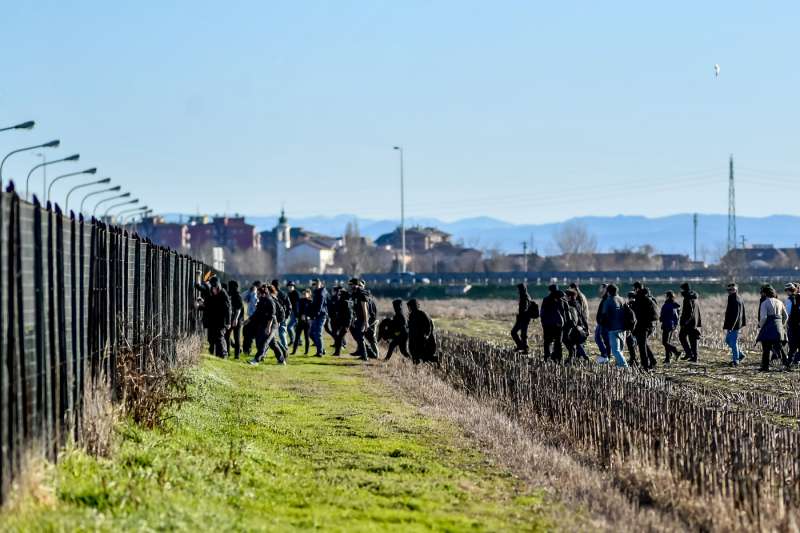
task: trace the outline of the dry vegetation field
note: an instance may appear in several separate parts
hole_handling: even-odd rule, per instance
[[[800,522],[800,372],[785,372],[780,367],[769,373],[758,373],[760,349],[754,345],[758,298],[754,295],[744,295],[749,324],[740,339],[749,357],[738,367],[728,367],[729,355],[721,329],[725,305],[725,296],[701,298],[704,328],[699,363],[676,362],[665,368],[659,339],[651,339],[660,363],[655,372],[645,373],[633,368],[626,371],[592,364],[558,365],[541,360],[541,326],[532,324],[530,334],[531,356],[515,355],[509,333],[517,304],[514,300],[454,300],[424,301],[421,306],[432,315],[440,333],[442,364],[437,377],[485,407],[493,408],[525,431],[529,438],[556,453],[565,453],[579,464],[603,475],[639,509],[650,509],[694,530],[795,530]],[[586,344],[591,355],[598,355],[592,339]],[[599,301],[589,300],[593,315]],[[637,527],[629,520],[623,520],[628,527]]]

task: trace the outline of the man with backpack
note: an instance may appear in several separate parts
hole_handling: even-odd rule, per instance
[[[650,294],[649,289],[638,282],[634,285],[636,292],[633,309],[636,320],[636,324],[632,332],[638,347],[641,365],[644,370],[654,369],[656,365],[656,359],[651,349],[648,344],[648,339],[654,331],[659,318],[659,314],[656,301]]]
[[[353,316],[353,310],[350,295],[346,290],[340,287],[331,303],[331,311],[330,316],[331,332],[334,342],[334,356],[340,356],[346,334],[352,324]]]
[[[350,331],[357,345],[357,350],[350,355],[358,356],[362,360],[366,361],[367,359],[377,357],[377,353],[372,351],[372,345],[366,341],[367,331],[369,327],[370,319],[369,302],[370,296],[362,287],[360,280],[357,278],[352,278],[349,282],[350,292],[353,305],[353,309],[354,319]]]
[[[589,360],[583,345],[587,341],[589,329],[584,307],[578,297],[578,290],[569,288],[566,292],[568,306],[564,331],[564,342],[567,347],[568,353],[568,360],[578,357],[584,360]]]
[[[566,319],[567,311],[567,301],[566,303],[564,292],[559,289],[557,285],[553,284],[548,287],[549,294],[543,299],[540,311],[540,318],[543,330],[544,350],[544,356],[545,360],[551,359],[560,362],[562,358],[562,353],[563,331]]]
[[[517,285],[519,294],[518,307],[518,311],[514,325],[511,331],[511,336],[516,345],[517,351],[525,354],[529,354],[528,337],[528,330],[531,320],[539,319],[539,309],[537,303],[530,298],[528,293],[526,284],[522,283]]]
[[[626,313],[629,320],[633,316],[633,312],[627,313],[625,312],[626,305],[622,298],[618,296],[618,288],[613,284],[609,284],[607,288],[607,297],[603,305],[602,314],[605,327],[608,333],[609,348],[615,359],[617,368],[627,368],[628,366],[622,353],[622,343],[626,328]],[[609,359],[601,357],[598,362],[602,364],[607,363]]]

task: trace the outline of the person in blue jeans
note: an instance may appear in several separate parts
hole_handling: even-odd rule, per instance
[[[315,346],[316,350],[315,356],[322,357],[325,353],[323,337],[324,327],[327,317],[328,294],[323,282],[318,279],[314,279],[311,284],[312,290],[312,302],[309,314],[311,319],[310,332],[311,339]]]
[[[731,366],[737,366],[744,356],[738,344],[739,331],[746,326],[746,318],[744,305],[738,293],[738,287],[734,282],[727,285],[728,298],[723,326],[725,333],[725,341],[731,350]]]
[[[606,328],[603,325],[604,320],[603,315],[603,306],[607,298],[607,284],[601,284],[599,294],[600,302],[596,316],[596,324],[594,338],[596,344],[600,352],[600,357],[607,359],[610,355],[608,347],[608,337]]]
[[[625,336],[625,303],[623,299],[618,296],[618,288],[613,284],[609,284],[607,288],[607,297],[602,307],[603,324],[608,333],[609,348],[610,352],[614,357],[618,368],[629,368],[622,352],[622,348]],[[602,357],[598,359],[598,363],[608,363],[608,358]]]

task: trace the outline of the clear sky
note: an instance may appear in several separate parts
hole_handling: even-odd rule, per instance
[[[713,2],[353,1],[52,1],[4,1],[0,18],[0,127],[31,118],[39,123],[33,132],[0,132],[0,152],[58,137],[63,146],[49,155],[82,152],[82,165],[96,165],[159,211],[276,213],[283,202],[293,216],[346,213],[385,218],[399,216],[398,143],[406,148],[407,214],[451,219],[487,215],[522,224],[555,221],[578,215],[642,214],[652,216],[681,212],[727,212],[727,155],[736,156],[738,212],[746,215],[796,214],[799,179],[800,75],[797,33],[800,22],[800,2]],[[30,152],[8,160],[4,175],[22,176],[37,159]],[[713,64],[721,64],[721,77],[714,79]]]

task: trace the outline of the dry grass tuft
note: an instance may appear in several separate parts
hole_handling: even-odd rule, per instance
[[[110,457],[113,451],[115,438],[115,427],[121,415],[121,408],[113,403],[111,391],[105,374],[101,374],[95,381],[88,374],[85,378],[83,408],[81,416],[81,444],[87,453],[95,457]]]
[[[37,452],[29,451],[23,460],[23,465],[18,476],[13,481],[10,492],[10,497],[3,507],[1,512],[12,514],[19,513],[32,506],[40,508],[50,508],[55,505],[56,499],[51,480],[53,476],[53,464],[45,459]],[[31,449],[40,450],[38,446]]]
[[[134,422],[146,428],[163,427],[166,420],[170,418],[170,408],[177,406],[190,399],[188,391],[191,380],[188,369],[199,361],[200,341],[198,337],[191,337],[178,343],[174,365],[164,358],[157,356],[153,348],[159,342],[158,338],[149,344],[134,347],[130,345],[121,350],[117,357],[118,393],[126,415],[131,417]]]

